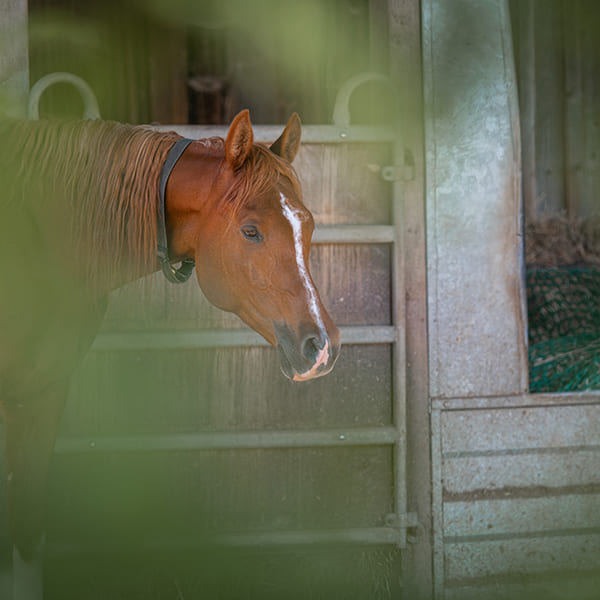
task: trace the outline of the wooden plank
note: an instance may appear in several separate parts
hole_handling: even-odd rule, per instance
[[[517,70],[519,78],[519,100],[522,146],[522,166],[524,213],[526,222],[531,222],[536,216],[537,204],[536,153],[535,137],[536,127],[536,92],[535,77],[536,57],[535,50],[534,17],[536,4],[534,0],[521,0],[517,2],[512,2],[511,7],[517,25],[514,30],[515,41],[518,46],[517,59]]]
[[[469,453],[483,453],[498,452],[509,453],[514,450],[592,446],[600,446],[600,405],[580,405],[578,406],[559,406],[539,408],[503,409],[484,411],[455,411],[442,413],[443,452],[446,457]]]
[[[581,205],[584,200],[585,192],[584,178],[585,160],[585,143],[582,143],[585,138],[585,115],[583,95],[583,63],[585,57],[582,51],[585,22],[582,13],[582,6],[580,1],[563,4],[565,95],[565,175],[566,199],[567,215],[572,218],[584,216],[588,216]]]
[[[443,481],[445,493],[452,495],[470,494],[484,490],[492,493],[499,490],[521,488],[547,488],[549,494],[553,493],[551,488],[600,485],[600,448],[595,449],[575,449],[564,452],[556,451],[544,453],[530,453],[507,456],[503,455],[476,457],[460,457],[445,459],[443,463]]]
[[[188,72],[187,51],[188,35],[180,30],[152,21],[148,26],[151,41],[148,50],[149,73],[148,84],[150,99],[150,114],[152,122],[183,123],[188,123]]]
[[[444,502],[444,535],[447,544],[452,538],[476,536],[483,540],[487,537],[506,536],[520,537],[524,534],[538,534],[542,532],[561,532],[568,535],[568,530],[584,530],[592,528],[600,528],[600,494],[566,494],[561,496],[534,498],[511,498],[492,500]],[[553,494],[549,489],[548,494]]]
[[[544,573],[553,570],[594,570],[600,568],[600,534],[529,538],[446,544],[445,551],[445,563],[446,581],[493,577],[500,575]]]
[[[582,182],[583,192],[580,204],[580,216],[598,216],[598,190],[600,186],[600,120],[598,116],[598,107],[600,103],[600,87],[599,83],[600,63],[600,55],[597,32],[600,25],[600,7],[597,3],[580,1],[581,28],[579,31],[582,43],[581,54],[582,82],[582,116],[584,120],[584,134],[578,142],[584,146],[584,162],[582,175]]]
[[[564,176],[565,154],[564,119],[564,84],[562,6],[561,0],[547,0],[542,8],[538,5],[535,10],[535,75],[536,95],[535,122],[536,188],[538,205],[536,211],[538,217],[547,214],[555,214],[565,208],[565,185]]]
[[[406,491],[409,510],[416,512],[422,528],[421,533],[412,540],[402,555],[403,578],[405,582],[404,595],[408,598],[429,598],[433,596],[433,575],[431,460],[430,451],[431,427],[428,403],[422,400],[429,397],[428,379],[427,310],[427,282],[425,214],[424,157],[422,39],[421,2],[413,0],[387,0],[387,21],[389,43],[389,72],[399,98],[400,132],[397,144],[402,150],[403,156],[396,155],[395,159],[403,168],[410,167],[413,171],[413,178],[395,184],[402,199],[402,241],[405,299],[404,316],[406,423]]]

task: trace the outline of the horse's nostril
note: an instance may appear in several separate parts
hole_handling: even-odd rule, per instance
[[[310,336],[305,339],[302,345],[301,351],[304,358],[312,362],[316,361],[320,353],[325,347],[327,343],[327,339],[323,336]]]

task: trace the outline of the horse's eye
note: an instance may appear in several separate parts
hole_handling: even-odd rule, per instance
[[[262,241],[263,237],[255,226],[242,226],[242,232],[245,238],[252,241],[257,242]]]

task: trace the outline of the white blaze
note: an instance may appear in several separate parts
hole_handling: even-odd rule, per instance
[[[303,213],[292,205],[288,199],[280,192],[280,197],[283,214],[290,224],[292,229],[295,249],[296,261],[300,277],[304,285],[308,299],[309,310],[316,323],[321,330],[325,339],[328,339],[325,327],[317,299],[317,292],[310,278],[304,257],[302,241],[302,229]],[[295,376],[294,379],[299,380],[311,378],[321,364],[325,364],[329,358],[329,345],[327,342],[325,347],[319,351],[314,367],[308,372],[304,374]]]

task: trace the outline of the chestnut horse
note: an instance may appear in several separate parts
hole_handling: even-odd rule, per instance
[[[186,279],[195,260],[197,280],[207,298],[219,308],[233,312],[278,349],[283,374],[301,382],[330,372],[341,347],[339,332],[324,309],[308,269],[309,246],[315,222],[302,201],[300,185],[291,164],[299,148],[301,128],[298,116],[293,115],[279,139],[269,147],[254,143],[248,111],[243,111],[232,122],[227,137],[183,142],[178,135],[103,121],[51,122],[0,121],[0,275],[0,406],[4,419],[10,531],[14,547],[15,595],[41,598],[41,583],[19,575],[38,559],[45,528],[45,494],[49,463],[71,375],[94,339],[104,313],[108,293],[127,282],[163,268],[170,280]],[[184,260],[179,271],[170,265]]]

